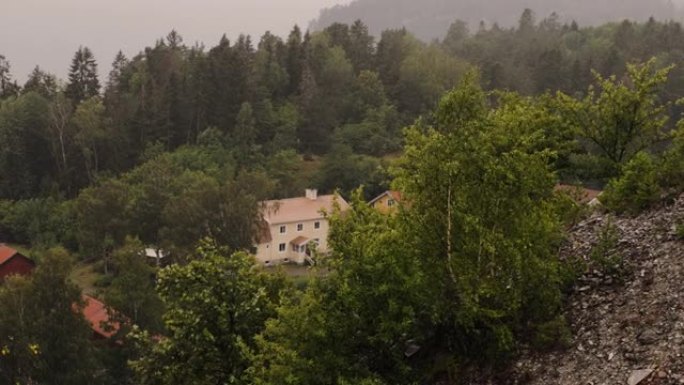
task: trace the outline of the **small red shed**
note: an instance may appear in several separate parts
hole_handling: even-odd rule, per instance
[[[16,250],[0,243],[0,281],[4,280],[4,278],[10,275],[29,275],[35,267],[35,263],[29,258],[23,255]]]

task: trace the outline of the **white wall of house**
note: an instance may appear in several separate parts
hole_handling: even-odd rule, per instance
[[[258,261],[265,264],[274,265],[292,262],[300,264],[305,263],[305,251],[293,251],[292,241],[299,237],[307,237],[309,241],[318,240],[319,245],[317,250],[325,254],[328,250],[328,242],[327,237],[329,229],[329,224],[327,219],[321,217],[316,219],[296,222],[271,224],[269,227],[272,239],[272,242],[262,243],[257,246],[256,256]],[[281,226],[285,226],[285,232],[281,233]],[[285,250],[281,252],[281,245],[284,245]],[[298,225],[301,225],[302,229],[298,231]],[[316,228],[316,223],[319,223],[319,228]]]

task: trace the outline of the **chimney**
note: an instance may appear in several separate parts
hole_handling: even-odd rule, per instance
[[[314,201],[317,200],[317,189],[306,189],[305,192],[305,197],[310,200]]]

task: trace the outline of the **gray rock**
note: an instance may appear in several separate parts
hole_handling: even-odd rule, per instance
[[[640,369],[642,370],[637,370],[632,372],[627,382],[628,385],[637,385],[639,384],[646,379],[653,373],[653,369]]]
[[[658,335],[655,330],[651,329],[647,329],[643,331],[638,335],[637,340],[643,345],[650,345],[656,343],[658,340]]]

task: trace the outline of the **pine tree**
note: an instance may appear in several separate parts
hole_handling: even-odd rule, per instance
[[[349,30],[350,45],[347,54],[354,67],[355,73],[357,74],[364,70],[368,70],[372,68],[373,63],[374,45],[374,37],[369,34],[368,26],[367,26],[360,20],[356,20]]]
[[[79,47],[74,56],[70,69],[69,76],[69,82],[66,89],[66,94],[76,105],[84,100],[95,96],[99,94],[100,86],[97,73],[97,64],[91,50],[87,47]]]
[[[303,71],[304,53],[301,29],[295,25],[288,38],[286,46],[286,67],[290,80],[288,89],[289,93],[295,93],[299,87]]]
[[[112,68],[109,74],[107,85],[107,93],[113,92],[117,94],[120,87],[123,74],[126,68],[129,64],[128,60],[122,51],[118,51],[112,64]]]
[[[10,72],[11,67],[9,63],[2,54],[0,57],[0,100],[10,96],[18,94],[20,89],[15,80],[13,82]]]
[[[55,75],[47,73],[36,66],[29,76],[29,78],[25,84],[22,91],[23,93],[32,92],[36,92],[46,98],[51,98],[55,96],[58,91],[57,79]]]

